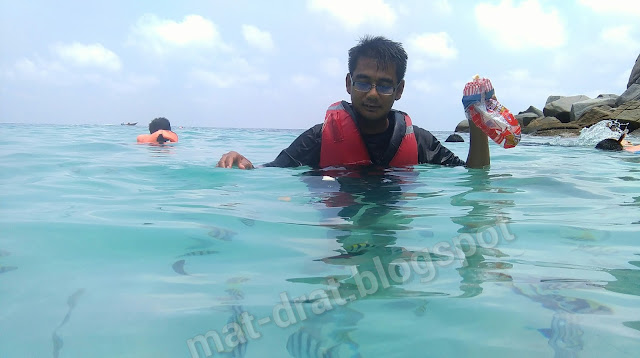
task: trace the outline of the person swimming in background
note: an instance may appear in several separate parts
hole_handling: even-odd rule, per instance
[[[632,143],[625,139],[626,135],[628,131],[626,129],[622,134],[617,140],[612,138],[605,139],[596,144],[596,149],[612,151],[622,151],[622,150],[634,153],[640,153],[640,145],[633,145]]]
[[[149,123],[149,130],[150,134],[142,134],[137,137],[137,143],[157,143],[162,144],[166,142],[178,142],[178,138],[177,134],[171,131],[171,126],[169,120],[163,117],[158,117],[160,118],[156,118]]]

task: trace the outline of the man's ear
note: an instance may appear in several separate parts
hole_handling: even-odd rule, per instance
[[[401,97],[404,89],[405,81],[404,79],[403,79],[398,86],[395,93],[395,100],[399,100]]]
[[[351,94],[351,77],[349,73],[348,72],[345,78],[346,88],[346,89],[349,94]]]

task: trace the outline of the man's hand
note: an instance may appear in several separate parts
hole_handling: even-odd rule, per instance
[[[235,164],[240,169],[253,169],[254,167],[252,163],[245,157],[239,153],[234,151],[232,151],[223,155],[217,164],[217,167],[228,168],[232,168]]]

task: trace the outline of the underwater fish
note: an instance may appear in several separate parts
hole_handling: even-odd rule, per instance
[[[249,281],[249,278],[243,277],[232,277],[227,280],[226,283],[230,285],[239,284],[244,282]]]
[[[11,253],[5,250],[0,249],[0,257],[9,256],[10,254]]]
[[[212,227],[210,231],[207,234],[211,237],[215,238],[219,240],[227,241],[231,241],[232,237],[236,235],[236,233],[230,230],[229,230],[222,228],[216,227]]]
[[[565,227],[561,236],[564,238],[577,241],[597,241],[606,239],[609,237],[609,233],[603,231],[572,227]]]
[[[52,335],[53,345],[53,357],[55,358],[59,358],[60,350],[61,350],[63,346],[63,342],[62,338],[59,337],[56,331],[54,331]]]
[[[189,238],[197,242],[197,244],[190,246],[185,249],[190,250],[204,249],[210,247],[214,245],[214,240],[209,239],[209,238],[205,239],[193,237]]]
[[[212,250],[199,250],[201,251],[197,251],[189,252],[185,254],[178,256],[178,257],[197,256],[201,256],[214,254],[218,253],[218,251]]]
[[[323,346],[323,342],[315,338],[306,331],[301,329],[289,336],[286,347],[290,355],[295,358],[331,358],[338,357],[338,351],[340,347],[339,345],[335,345],[329,348]]]
[[[252,227],[255,225],[255,221],[254,219],[246,218],[241,218],[240,221],[247,226]]]
[[[536,302],[540,303],[544,307],[556,311],[563,311],[568,313],[587,314],[609,314],[613,312],[610,308],[592,300],[568,296],[565,296],[549,291],[551,293],[543,293],[538,286],[530,285],[528,286],[523,286],[522,288],[514,286],[512,288],[515,292],[531,299]]]
[[[430,303],[426,300],[422,300],[423,302],[422,304],[417,307],[414,311],[414,313],[415,315],[420,317],[425,315],[428,303]]]
[[[237,358],[241,358],[245,356],[248,344],[247,334],[244,329],[241,319],[242,315],[245,311],[242,306],[236,305],[231,306],[232,315],[227,319],[227,324],[232,323],[236,323],[241,329],[237,333],[238,344],[232,348],[226,347],[228,348],[221,353],[221,357]]]
[[[0,274],[15,270],[18,268],[14,266],[0,266]]]
[[[230,288],[225,290],[225,292],[230,293],[228,294],[236,300],[242,300],[244,297],[244,293],[241,291],[235,288]]]
[[[74,308],[76,305],[79,297],[84,293],[84,289],[82,288],[80,289],[79,289],[73,294],[68,298],[67,303],[68,304],[70,308]]]
[[[80,289],[79,289],[74,293],[68,297],[67,302],[68,307],[69,305],[69,309],[66,315],[63,320],[58,327],[59,328],[63,325],[67,323],[70,317],[72,311],[75,307],[80,296],[84,293],[84,289],[82,288]]]
[[[183,275],[187,275],[189,274],[185,272],[184,269],[185,260],[183,258],[182,260],[176,261],[172,266],[173,270],[177,273]]]
[[[58,358],[61,350],[64,344],[63,340],[58,334],[58,330],[69,321],[72,312],[75,307],[80,296],[84,293],[84,289],[82,287],[68,297],[67,302],[69,309],[66,314],[62,321],[54,330],[52,334],[53,348],[53,357]]]

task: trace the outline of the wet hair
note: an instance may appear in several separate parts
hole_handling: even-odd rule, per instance
[[[389,65],[394,64],[396,69],[396,75],[398,79],[398,83],[403,80],[406,70],[408,56],[401,43],[392,41],[381,36],[374,37],[367,35],[360,39],[359,44],[349,50],[349,58],[348,62],[349,72],[351,75],[355,70],[359,59],[364,57],[374,59],[381,69],[386,69]]]
[[[159,130],[171,130],[171,126],[169,120],[163,117],[158,117],[160,118],[156,118],[149,123],[149,130],[151,134]]]
[[[623,147],[618,140],[613,139],[609,138],[610,139],[605,139],[596,144],[596,149],[614,151],[619,151],[623,150]]]

